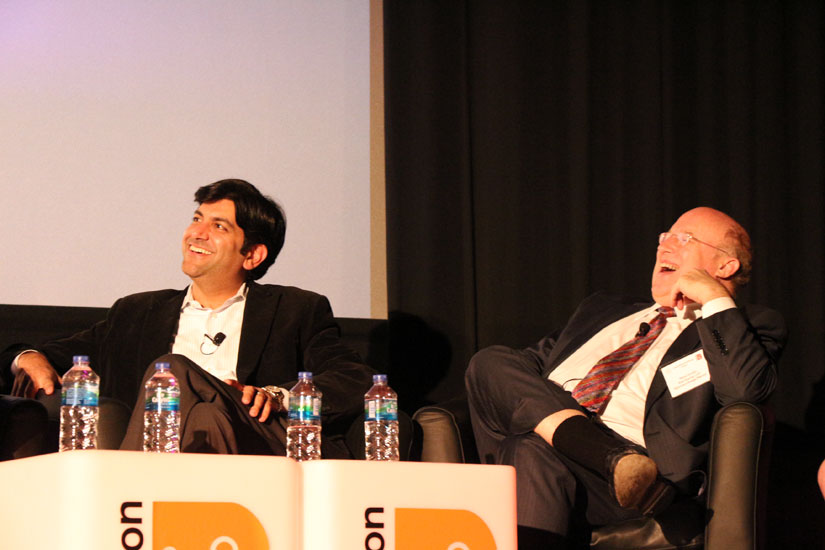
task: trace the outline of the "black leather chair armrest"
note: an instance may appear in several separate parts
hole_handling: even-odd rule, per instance
[[[419,429],[421,440],[421,461],[430,462],[475,463],[479,462],[478,455],[475,445],[466,397],[461,396],[439,404],[421,407],[413,414],[413,420]]]
[[[420,461],[425,462],[464,463],[464,452],[458,425],[452,412],[442,407],[434,405],[420,408],[413,414],[413,419],[420,427],[422,440]]]
[[[717,412],[712,429],[708,469],[707,510],[708,515],[705,536],[705,549],[710,550],[742,550],[764,547],[764,537],[767,479],[774,424],[771,410],[766,406],[761,407],[747,403],[734,403]]]

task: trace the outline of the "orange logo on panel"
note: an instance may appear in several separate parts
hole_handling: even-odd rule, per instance
[[[257,517],[246,508],[237,503],[219,502],[153,502],[153,550],[269,550],[270,546],[265,532]]]
[[[486,523],[475,513],[465,510],[397,508],[395,512],[395,550],[496,550],[495,539]]]

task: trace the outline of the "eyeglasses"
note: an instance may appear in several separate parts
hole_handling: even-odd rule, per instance
[[[678,233],[664,232],[659,234],[659,244],[662,244],[671,237],[675,238],[680,246],[685,246],[692,240],[711,247],[724,253],[729,256],[731,255],[728,251],[711,244],[707,242],[703,241],[688,233]]]

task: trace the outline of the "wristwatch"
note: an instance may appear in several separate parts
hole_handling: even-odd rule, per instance
[[[287,403],[288,395],[288,390],[274,385],[269,385],[259,388],[264,392],[270,396],[277,404],[276,409],[278,411],[282,411],[286,410],[285,404]]]

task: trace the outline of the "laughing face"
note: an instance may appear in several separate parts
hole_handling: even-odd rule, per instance
[[[236,223],[234,201],[223,199],[212,203],[205,203],[200,205],[193,215],[192,221],[184,233],[182,243],[183,260],[182,271],[198,284],[238,286],[244,281],[246,272],[243,268],[248,256],[241,252],[244,242],[244,232]]]
[[[725,214],[711,208],[701,207],[689,211],[682,215],[668,231],[672,234],[687,234],[693,237],[682,244],[675,235],[671,235],[660,243],[657,250],[656,261],[652,275],[651,292],[654,299],[659,304],[670,305],[674,288],[681,277],[696,270],[704,271],[721,284],[732,294],[734,289],[729,280],[731,267],[731,255],[718,248],[730,250],[729,243],[726,243],[726,234],[735,222]]]

